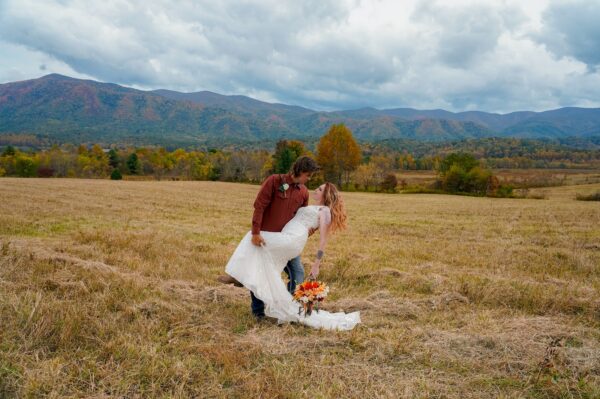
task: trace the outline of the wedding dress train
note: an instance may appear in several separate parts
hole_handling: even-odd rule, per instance
[[[359,312],[348,313],[340,312],[315,311],[309,316],[299,315],[299,305],[288,291],[281,277],[281,273],[288,261],[300,255],[307,241],[309,228],[318,228],[320,206],[307,206],[299,209],[293,219],[286,224],[281,232],[270,232],[260,231],[267,245],[260,247],[253,245],[251,241],[251,232],[247,233],[234,252],[227,265],[225,271],[253,292],[255,296],[265,303],[265,315],[278,319],[278,323],[291,322],[298,322],[316,328],[344,330],[351,330],[361,321]]]

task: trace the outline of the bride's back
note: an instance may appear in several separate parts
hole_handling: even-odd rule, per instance
[[[321,206],[310,205],[308,206],[299,208],[296,214],[292,220],[285,226],[282,232],[286,230],[286,228],[291,227],[295,224],[300,224],[306,229],[306,233],[310,228],[317,228],[319,224],[319,220],[318,213]]]

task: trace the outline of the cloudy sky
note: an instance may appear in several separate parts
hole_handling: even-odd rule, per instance
[[[266,101],[301,105],[320,110],[345,109],[369,106],[378,108],[411,107],[423,109],[440,108],[455,111],[475,109],[494,112],[508,112],[518,110],[545,110],[565,106],[600,107],[600,0],[511,0],[485,1],[449,0],[445,1],[405,0],[304,0],[300,1],[264,0],[184,0],[0,0],[0,83],[39,77],[53,72],[145,89],[165,88],[187,92],[205,90],[226,94],[243,94]]]

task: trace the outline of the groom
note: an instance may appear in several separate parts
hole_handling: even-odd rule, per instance
[[[252,221],[252,244],[259,246],[266,244],[259,231],[281,232],[283,228],[294,216],[299,208],[308,205],[309,195],[305,185],[314,173],[319,170],[317,163],[310,157],[304,156],[297,159],[288,174],[275,174],[268,177],[263,183],[254,203],[254,211]],[[299,256],[293,259],[289,260],[284,270],[290,279],[287,286],[289,292],[293,293],[297,283],[301,283],[304,279],[304,269]],[[264,303],[251,292],[251,308],[254,315],[259,321],[265,317],[264,308]],[[226,283],[240,284],[230,276],[220,276],[219,281]],[[315,231],[311,230],[309,236]]]

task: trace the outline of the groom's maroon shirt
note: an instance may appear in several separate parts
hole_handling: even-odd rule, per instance
[[[263,183],[254,203],[254,212],[252,220],[252,234],[258,234],[262,231],[276,232],[280,232],[288,221],[292,219],[299,208],[308,205],[308,189],[302,184],[294,184],[291,174],[276,174],[268,177]],[[285,183],[289,184],[289,188],[283,193],[279,188]]]

